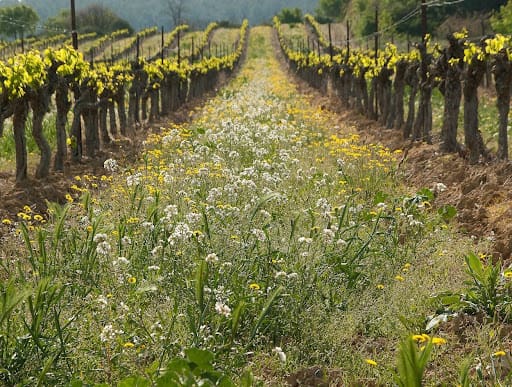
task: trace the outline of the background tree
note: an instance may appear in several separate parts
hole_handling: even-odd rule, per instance
[[[277,15],[277,16],[283,24],[284,23],[298,23],[302,22],[303,18],[303,16],[302,11],[298,8],[283,8]]]
[[[52,35],[62,33],[58,30],[68,30],[70,27],[70,10],[66,8],[67,9],[62,9],[59,13],[52,17],[48,18],[44,24],[46,30],[49,35]]]
[[[77,12],[77,28],[79,33],[95,32],[100,35],[108,34],[108,33],[125,28],[133,32],[133,28],[130,24],[115,13],[108,7],[98,4],[94,4],[82,9]],[[70,26],[70,12],[67,8],[61,10],[58,14],[48,19],[45,23],[45,25],[49,33],[60,33],[58,29],[65,30],[69,30]]]
[[[316,10],[316,15],[319,20],[322,21],[322,19],[327,20],[342,20],[345,16],[350,0],[319,0],[318,7]]]
[[[508,3],[500,7],[499,12],[495,12],[490,19],[492,27],[494,31],[499,33],[508,34],[512,32],[512,1],[508,1]]]
[[[127,21],[121,18],[109,8],[100,4],[94,4],[82,9],[77,12],[77,18],[78,30],[83,33],[94,32],[101,35],[110,33],[111,32],[122,29],[128,29],[133,32],[133,29]]]
[[[167,0],[167,3],[168,11],[171,17],[173,24],[174,27],[176,27],[184,22],[184,15],[186,11],[185,0]]]
[[[6,7],[0,9],[0,33],[6,36],[15,38],[22,37],[34,32],[40,17],[33,8],[25,5],[17,5],[19,6]]]

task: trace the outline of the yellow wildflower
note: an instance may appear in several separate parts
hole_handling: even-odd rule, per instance
[[[371,359],[365,359],[365,362],[370,365],[372,366],[376,366],[378,365],[377,362]]]
[[[412,338],[415,342],[419,343],[423,343],[429,340],[431,340],[430,339],[429,335],[425,334],[415,334],[417,335],[413,335]]]
[[[432,338],[432,343],[435,345],[442,345],[447,343],[446,339],[439,337],[436,337]]]

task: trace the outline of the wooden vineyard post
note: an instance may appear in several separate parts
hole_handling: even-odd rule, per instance
[[[328,27],[329,45],[329,50],[330,60],[332,63],[333,57],[333,51],[332,36],[331,27],[331,23],[328,23]]]
[[[79,119],[75,127],[75,132],[73,133],[75,144],[72,156],[75,161],[81,161],[83,153],[82,144],[82,129],[81,122]],[[78,37],[76,19],[75,0],[71,0],[71,22],[72,44],[74,49],[78,51]],[[78,85],[74,89],[74,98],[76,104],[80,99],[80,90]]]

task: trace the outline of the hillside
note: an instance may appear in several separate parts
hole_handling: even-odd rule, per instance
[[[228,20],[239,24],[243,18],[248,18],[252,24],[258,24],[267,21],[283,7],[299,7],[308,12],[313,11],[316,5],[316,1],[308,0],[263,0],[256,2],[249,0],[186,0],[185,5],[185,19],[191,24],[204,25],[213,20]],[[93,3],[99,3],[112,9],[123,18],[129,21],[136,30],[152,25],[169,25],[171,21],[171,16],[168,10],[168,0],[148,0],[143,2],[123,0],[108,0],[100,2],[96,0],[82,0],[76,3],[78,8],[87,6]],[[34,7],[43,20],[57,13],[63,8],[69,7],[69,0],[56,0],[51,2],[44,0],[22,0],[21,2]],[[18,4],[18,0],[2,0],[0,5]]]

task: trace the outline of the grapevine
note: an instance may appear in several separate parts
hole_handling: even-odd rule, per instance
[[[61,170],[67,153],[66,136],[75,158],[80,157],[78,138],[80,131],[80,116],[85,121],[86,153],[92,158],[100,148],[100,136],[102,145],[108,143],[118,132],[115,116],[119,117],[121,135],[129,135],[127,130],[131,123],[140,125],[141,119],[146,119],[147,101],[151,101],[150,120],[181,105],[186,99],[200,95],[214,87],[219,73],[232,71],[242,56],[246,43],[248,22],[244,21],[240,29],[240,37],[235,51],[229,55],[192,62],[186,59],[179,62],[177,58],[154,61],[138,60],[132,63],[121,62],[111,65],[100,63],[92,65],[86,61],[81,53],[68,46],[57,49],[48,48],[42,52],[34,50],[11,57],[5,62],[0,62],[0,100],[4,113],[0,118],[1,122],[12,115],[14,124],[16,147],[16,180],[21,181],[27,178],[27,157],[24,142],[24,128],[28,117],[29,103],[37,120],[37,143],[41,151],[41,164],[38,168],[37,177],[43,177],[48,174],[50,157],[47,142],[42,133],[42,119],[49,109],[52,94],[56,93],[55,102],[57,106],[57,152],[55,158],[55,169]],[[67,115],[71,109],[74,117],[69,138],[65,134]],[[203,41],[207,42],[208,36],[217,25],[213,22],[204,33]],[[139,32],[139,36],[146,36],[157,32],[156,27]],[[68,95],[72,92],[80,91],[79,96],[72,104]],[[125,101],[127,89],[129,93],[129,112],[125,112]],[[122,35],[126,32],[122,30],[109,35],[108,40]],[[180,26],[170,36],[175,37],[179,31],[185,30],[188,26]],[[111,116],[110,127],[106,124],[107,113]]]
[[[281,47],[291,67],[301,77],[313,86],[327,93],[329,83],[334,86],[335,92],[346,106],[350,106],[371,118],[378,120],[387,127],[401,130],[404,138],[431,142],[432,116],[431,100],[433,88],[438,87],[444,96],[445,120],[441,134],[442,139],[441,150],[451,152],[466,152],[471,162],[477,162],[481,156],[489,159],[490,155],[483,142],[478,123],[478,88],[488,65],[493,69],[500,113],[500,132],[498,144],[498,158],[508,159],[508,147],[506,131],[510,98],[509,88],[501,85],[509,85],[512,78],[512,39],[501,34],[475,42],[469,41],[466,30],[451,35],[449,47],[443,48],[432,44],[428,35],[423,43],[416,44],[409,53],[399,53],[396,46],[388,43],[384,50],[374,51],[340,49],[336,55],[332,57],[305,50],[294,50],[287,42],[278,19],[274,18],[273,22]],[[457,121],[460,98],[464,95],[464,146],[457,143]],[[321,33],[319,25],[311,15],[306,15],[306,20],[319,38],[320,44],[325,47],[327,43]],[[408,117],[404,118],[404,86],[410,86]],[[453,92],[460,89],[460,93]]]

